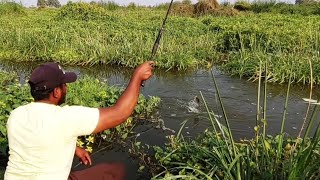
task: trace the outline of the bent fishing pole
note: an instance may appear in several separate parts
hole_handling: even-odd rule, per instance
[[[154,59],[154,57],[158,49],[162,35],[165,28],[165,25],[169,14],[171,10],[173,4],[173,0],[171,0],[171,1],[168,8],[167,12],[162,24],[161,28],[159,30],[157,37],[153,46],[150,58],[147,60],[153,61]],[[143,88],[145,84],[144,80],[141,85]]]

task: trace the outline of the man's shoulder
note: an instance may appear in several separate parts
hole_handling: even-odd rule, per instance
[[[22,105],[11,111],[10,116],[23,114],[31,112],[32,113],[38,112],[41,113],[46,113],[48,111],[54,111],[61,108],[60,106],[50,105],[52,104],[40,103],[32,102],[24,105]]]
[[[65,118],[79,118],[77,119],[92,117],[99,117],[99,110],[98,108],[94,108],[85,106],[71,105],[72,106],[67,105],[66,106],[62,106],[60,110],[57,111],[58,114]]]
[[[71,112],[77,111],[75,112],[80,111],[84,112],[89,111],[93,111],[98,110],[98,108],[94,108],[85,106],[77,105],[66,105],[62,106],[59,106],[61,111],[63,112],[64,111],[73,111]]]
[[[31,104],[32,103],[27,103],[29,104],[22,105],[16,108],[11,111],[11,114],[20,113],[26,110]]]
[[[11,111],[7,122],[7,125],[17,122],[20,119],[22,119],[22,117],[26,117],[27,113],[27,110],[30,103],[24,105],[22,105],[18,107]]]
[[[58,106],[62,109],[97,109],[99,108],[87,107],[89,106],[75,105],[65,105],[61,106]]]

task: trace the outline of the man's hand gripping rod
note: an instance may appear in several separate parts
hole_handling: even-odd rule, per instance
[[[159,45],[163,32],[163,30],[164,30],[167,19],[172,7],[173,1],[174,0],[171,0],[170,4],[165,17],[162,24],[161,28],[159,30],[157,37],[153,46],[150,58],[148,60],[152,61],[153,60],[156,53],[158,49]],[[141,84],[141,85],[143,88],[145,84],[144,80]]]

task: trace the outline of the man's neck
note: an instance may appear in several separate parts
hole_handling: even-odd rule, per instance
[[[39,100],[34,102],[44,103],[48,104],[57,105],[55,102],[48,100],[50,99],[47,99],[43,100]]]

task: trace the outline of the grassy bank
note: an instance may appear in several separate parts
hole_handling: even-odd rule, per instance
[[[170,137],[170,143],[164,148],[156,148],[156,158],[159,163],[159,167],[162,167],[163,172],[155,176],[154,179],[243,179],[247,180],[256,179],[319,179],[319,153],[320,146],[318,142],[314,142],[307,138],[302,144],[302,139],[287,138],[281,140],[280,153],[278,157],[278,147],[280,135],[273,137],[269,136],[265,138],[261,136],[257,139],[245,140],[235,144],[236,154],[233,153],[230,139],[224,140],[222,135],[208,130],[193,140],[186,140],[182,138]],[[297,147],[294,147],[297,142]]]
[[[160,27],[162,15],[166,11],[155,11],[147,9],[138,11],[132,10],[121,10],[107,12],[104,16],[88,15],[65,15],[57,10],[29,10],[27,16],[20,17],[14,22],[9,16],[5,17],[1,17],[0,24],[3,29],[1,29],[0,56],[1,60],[22,61],[45,61],[52,60],[60,62],[64,64],[89,65],[96,64],[117,64],[132,67],[148,59],[159,27]],[[210,34],[205,33],[201,22],[191,18],[180,18],[176,17],[171,22],[173,27],[180,26],[180,28],[173,31],[172,27],[168,27],[157,56],[158,66],[166,69],[175,68],[183,69],[197,66],[211,57],[201,53],[195,54],[195,50],[211,53],[212,44],[208,41]]]
[[[68,88],[67,103],[69,105],[80,105],[92,107],[105,107],[113,105],[119,97],[121,95],[122,89],[114,87],[110,87],[96,79],[88,77],[84,77],[75,83],[70,84]],[[11,111],[21,105],[31,102],[32,98],[30,94],[29,85],[20,85],[17,81],[15,75],[2,72],[0,72],[0,82],[1,86],[0,91],[0,153],[6,153],[7,144],[6,123],[8,117]],[[114,128],[92,136],[82,137],[79,138],[78,144],[91,152],[94,144],[103,142],[107,143],[118,142],[124,140],[133,133],[132,130],[135,126],[138,119],[147,117],[151,115],[153,110],[158,106],[160,99],[156,97],[145,98],[141,95],[139,98],[138,104],[135,109],[133,115],[124,123]]]
[[[158,68],[171,69],[184,69],[208,66],[214,63],[219,64],[226,71],[233,75],[249,77],[256,77],[259,62],[269,62],[269,80],[280,83],[289,80],[288,66],[295,64],[293,80],[296,82],[309,83],[309,65],[311,61],[316,76],[313,80],[319,84],[320,70],[319,56],[320,48],[319,43],[320,17],[315,15],[260,13],[256,14],[245,12],[235,16],[203,16],[199,17],[181,16],[170,16],[156,59]],[[150,52],[165,13],[162,8],[116,8],[112,10],[99,6],[84,4],[71,4],[58,9],[23,9],[27,14],[5,14],[0,17],[0,61],[55,61],[65,64],[81,65],[110,64],[133,67],[149,58]]]
[[[320,6],[318,2],[316,1],[300,0],[300,3],[296,4],[289,4],[281,2],[271,1],[258,1],[250,3],[249,3],[245,1],[237,1],[234,6],[234,8],[240,11],[244,11],[258,13],[262,13],[283,14],[292,14],[308,16],[309,15],[320,15]]]

